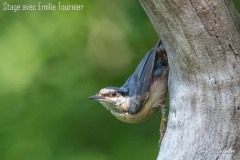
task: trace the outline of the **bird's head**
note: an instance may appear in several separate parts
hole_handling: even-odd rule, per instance
[[[129,104],[129,98],[126,92],[119,88],[115,87],[107,87],[102,89],[101,89],[99,93],[94,96],[89,97],[90,99],[99,101],[106,109],[111,111],[111,113],[122,114],[128,112]]]

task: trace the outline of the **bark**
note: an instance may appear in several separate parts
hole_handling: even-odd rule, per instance
[[[240,160],[240,18],[233,4],[230,0],[140,0],[141,3],[163,42],[167,51],[170,69],[169,84],[170,106],[167,129],[161,145],[158,157],[159,160]]]

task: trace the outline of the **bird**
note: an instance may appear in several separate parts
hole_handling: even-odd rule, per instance
[[[168,76],[169,70],[166,51],[162,42],[158,40],[157,44],[149,51],[141,61],[134,72],[121,87],[106,87],[100,90],[99,93],[88,98],[98,101],[118,119],[124,122],[131,123],[138,123],[146,120],[152,115],[160,108],[162,113],[162,117],[161,126],[166,121],[165,117],[166,107],[165,103],[168,90]]]

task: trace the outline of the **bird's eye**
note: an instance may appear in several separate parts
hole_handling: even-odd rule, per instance
[[[115,97],[117,94],[118,93],[114,92],[110,94],[111,97]]]

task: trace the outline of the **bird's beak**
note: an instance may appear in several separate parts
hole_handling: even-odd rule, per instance
[[[89,99],[94,100],[99,100],[104,99],[102,97],[98,95],[93,95],[95,96],[88,97]]]

